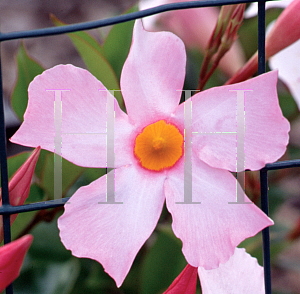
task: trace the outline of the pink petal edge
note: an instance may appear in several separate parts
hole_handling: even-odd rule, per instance
[[[209,270],[199,267],[198,272],[203,294],[210,294],[214,293],[221,294],[259,294],[265,294],[263,267],[258,264],[257,260],[247,253],[244,248],[236,248],[233,255],[225,264],[221,264],[218,269]]]
[[[186,56],[184,45],[182,41],[172,33],[166,32],[148,32],[143,29],[141,20],[136,20],[134,28],[132,45],[128,56],[123,68],[121,78],[121,89],[129,118],[132,123],[145,126],[156,121],[158,117],[170,116],[175,110],[179,103],[185,76]]]
[[[242,171],[246,169],[254,170],[258,170],[264,167],[266,163],[276,162],[285,152],[289,139],[288,133],[290,129],[289,123],[283,116],[278,101],[276,84],[277,82],[277,72],[273,71],[241,83],[213,88],[199,93],[192,97],[192,135],[193,149],[201,160],[214,167],[232,171]],[[244,90],[244,102],[244,117],[245,121],[243,129],[239,128],[240,135],[244,133],[244,155],[239,152],[240,163],[238,167],[237,150],[237,94],[236,90]],[[184,125],[184,104],[180,104],[175,114],[174,121],[181,125]],[[240,121],[241,127],[243,127],[243,121]],[[243,164],[243,155],[245,159]]]
[[[29,97],[28,106],[24,115],[24,121],[19,129],[10,140],[14,143],[34,147],[40,146],[48,151],[55,152],[55,128],[60,129],[59,124],[61,121],[61,156],[77,165],[88,167],[107,167],[107,100],[114,106],[114,139],[115,165],[109,167],[120,166],[131,163],[132,159],[132,154],[127,152],[128,149],[123,140],[120,140],[120,136],[130,136],[133,128],[128,122],[126,114],[121,111],[116,100],[96,78],[86,70],[70,65],[58,65],[45,71],[31,82],[28,89]],[[56,99],[61,99],[62,104],[61,117],[54,118],[54,105]],[[58,91],[58,98],[55,98],[55,94],[54,90]]]
[[[65,204],[65,212],[58,220],[58,226],[60,230],[60,239],[67,249],[71,250],[74,256],[94,259],[101,263],[108,274],[114,278],[118,287],[122,284],[131,266],[136,255],[141,247],[151,234],[156,226],[161,213],[164,201],[163,189],[164,175],[150,172],[138,168],[134,166],[127,166],[109,172],[110,176],[114,173],[115,197],[115,202],[122,202],[122,204],[102,204],[98,202],[106,202],[106,186],[107,176],[103,176],[89,185],[78,189],[67,204]]]
[[[177,204],[184,201],[184,182],[189,183],[189,178],[184,179],[184,170],[183,163],[175,170],[171,170],[168,174],[164,187],[167,207],[172,216],[173,221],[172,226],[175,235],[182,240],[183,246],[182,251],[188,263],[195,267],[201,266],[207,269],[217,268],[220,263],[225,263],[234,252],[235,247],[243,240],[256,234],[264,228],[273,224],[273,221],[269,218],[254,204],[229,204],[229,202],[236,202],[237,188],[239,193],[243,193],[240,186],[232,174],[224,170],[213,168],[193,156],[192,161],[192,196],[193,204]],[[245,195],[245,202],[250,202],[248,198]]]

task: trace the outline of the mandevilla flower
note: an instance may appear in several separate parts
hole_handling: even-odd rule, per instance
[[[239,293],[248,294],[265,294],[264,283],[264,277],[263,268],[258,263],[256,259],[251,257],[245,250],[244,248],[236,248],[233,256],[224,264],[220,264],[219,268],[210,270],[206,270],[201,267],[198,268],[198,272],[203,294],[241,294]],[[165,294],[195,294],[196,290],[197,276],[197,269],[188,264],[181,273],[164,293]]]
[[[33,238],[31,235],[25,235],[19,239],[12,242],[1,247],[0,248],[0,292],[1,292],[16,279],[19,275],[22,264],[26,254],[32,242]]]
[[[236,246],[244,239],[254,235],[273,222],[254,204],[228,204],[236,201],[237,192],[245,197],[245,201],[249,201],[234,177],[229,171],[254,170],[262,168],[266,163],[275,161],[284,154],[288,140],[289,123],[282,115],[276,92],[277,72],[271,72],[239,84],[215,88],[195,94],[192,98],[179,105],[185,74],[186,55],[183,43],[177,36],[168,32],[145,32],[140,21],[135,22],[132,45],[121,74],[121,89],[128,114],[121,111],[116,100],[95,77],[85,70],[69,65],[59,65],[36,77],[29,87],[29,100],[23,123],[11,140],[16,143],[29,146],[39,146],[50,151],[55,152],[54,100],[54,95],[61,95],[62,107],[61,135],[62,141],[61,151],[64,158],[76,164],[89,167],[113,167],[109,174],[78,190],[71,198],[58,222],[62,242],[75,256],[95,259],[102,264],[106,272],[115,279],[117,286],[121,285],[129,270],[138,251],[153,231],[158,221],[165,201],[173,220],[173,231],[183,242],[183,252],[188,263],[195,267],[201,266],[207,269],[212,269],[227,261],[234,252]],[[237,90],[244,91],[244,150],[244,163],[242,167],[237,165]],[[109,129],[109,106],[114,105],[113,130]],[[112,141],[114,150],[114,164],[110,163],[109,145]],[[190,109],[192,121],[188,127],[189,116],[185,115]],[[114,202],[109,201],[112,187]],[[114,181],[113,188],[109,182],[112,174]],[[185,200],[190,196],[193,203]]]
[[[41,148],[37,147],[32,153],[29,157],[22,165],[13,176],[9,182],[9,194],[10,204],[14,206],[20,205],[24,204],[24,203],[27,198],[29,194],[31,183],[32,178],[34,171],[40,152]],[[3,240],[3,223],[2,216],[0,216],[0,244]],[[17,217],[17,214],[13,214],[10,218],[11,225]],[[1,190],[0,193],[0,206],[2,205],[2,201]]]

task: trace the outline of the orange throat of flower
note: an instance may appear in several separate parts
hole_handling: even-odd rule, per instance
[[[134,152],[136,156],[139,160],[141,165],[145,168],[149,170],[158,171],[172,167],[179,160],[183,153],[183,137],[176,126],[165,122],[164,119],[156,122],[145,127],[141,133],[136,137],[135,143]]]

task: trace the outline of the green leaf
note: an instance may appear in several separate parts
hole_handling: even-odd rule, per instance
[[[25,48],[23,44],[21,44],[17,56],[18,74],[18,78],[11,97],[11,103],[14,110],[17,115],[22,122],[23,116],[27,106],[28,97],[27,92],[28,87],[30,83],[34,78],[36,76],[40,74],[44,71],[44,68],[34,60],[28,55]]]
[[[125,61],[129,52],[131,44],[134,21],[130,21],[128,22],[121,23],[113,26],[108,35],[103,46],[104,55],[111,65],[120,80],[121,72],[122,68]],[[126,13],[134,12],[138,10],[136,6],[132,8]]]
[[[109,90],[116,90],[114,94],[120,106],[124,105],[117,77],[113,69],[109,63],[103,55],[103,51],[101,47],[97,41],[93,37],[88,34],[84,32],[77,32],[68,34],[75,47],[85,63],[88,69],[98,80],[102,82],[105,87]],[[60,26],[64,25],[64,23],[60,21],[52,15],[52,20],[55,25]]]
[[[51,152],[43,149],[41,149],[39,157],[36,165],[35,172],[35,173],[39,179],[42,179],[42,175],[45,168],[46,160],[47,156],[54,153]]]
[[[75,182],[80,176],[84,172],[85,168],[76,165],[62,158],[62,194],[63,198],[67,191]],[[50,152],[46,157],[43,171],[41,181],[43,187],[50,198],[50,199],[54,199],[54,154]]]

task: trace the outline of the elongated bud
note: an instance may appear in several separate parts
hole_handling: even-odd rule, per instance
[[[195,294],[196,290],[197,280],[197,268],[192,266],[188,264],[184,269],[163,294]]]
[[[278,18],[266,39],[266,58],[270,57],[287,47],[299,39],[300,39],[300,0],[294,0],[281,14]]]
[[[197,90],[202,90],[223,57],[229,50],[237,38],[237,32],[241,25],[243,19],[243,15],[245,10],[245,4],[236,4],[238,5],[223,6],[221,10],[217,24],[212,35],[205,53],[205,55],[200,72],[199,78],[199,82]],[[214,61],[212,65],[209,70],[209,65],[211,61]]]
[[[20,205],[24,204],[25,200],[26,200],[29,194],[31,182],[35,167],[40,153],[41,147],[37,147],[32,153],[29,157],[24,163],[17,171],[14,175],[9,182],[9,194],[10,204],[14,206]],[[3,239],[3,233],[2,216],[0,216],[0,244]],[[11,225],[17,216],[17,214],[13,214],[15,215],[11,215]],[[0,206],[2,203],[2,199],[0,199]]]
[[[26,235],[21,238],[10,243],[0,247],[0,292],[1,292],[16,279],[19,275],[22,264],[26,254],[33,240],[32,235]]]
[[[14,175],[9,182],[10,204],[14,206],[19,205],[24,203],[29,194],[30,186],[35,167],[40,153],[41,147],[37,147],[32,153],[29,157],[24,163],[17,171]]]
[[[289,46],[299,39],[300,39],[300,0],[294,0],[279,16],[270,32],[266,38],[266,60],[283,49]],[[240,82],[245,80],[251,77],[257,71],[258,65],[258,53],[256,52],[246,64],[230,79],[225,83],[230,84]]]
[[[222,50],[226,49],[226,52],[230,48],[237,37],[237,33],[242,23],[245,9],[245,4],[237,4],[239,5],[234,5],[235,7],[234,11],[233,11],[226,28],[223,36],[221,40],[221,48]]]
[[[222,37],[230,25],[231,25],[232,17],[238,5],[229,5],[227,6],[222,6],[221,9],[217,23],[209,42],[207,47],[207,51],[209,51],[211,56],[212,55],[217,52],[220,46]]]

